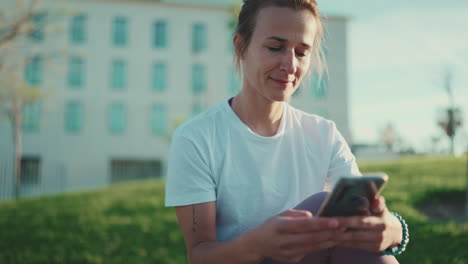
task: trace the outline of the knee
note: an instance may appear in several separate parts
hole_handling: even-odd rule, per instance
[[[336,247],[332,248],[330,258],[330,263],[358,263],[367,264],[365,263],[374,264],[397,264],[399,263],[395,257],[387,255],[382,255],[378,253],[357,249]]]

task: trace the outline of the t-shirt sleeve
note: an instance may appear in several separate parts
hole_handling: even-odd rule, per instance
[[[346,141],[342,135],[336,127],[335,123],[332,123],[332,143],[331,158],[327,176],[330,184],[334,186],[337,181],[342,177],[349,176],[363,176],[359,170],[355,157],[352,153]]]
[[[179,135],[174,135],[169,156],[165,194],[165,206],[180,206],[206,202],[216,201],[216,186],[211,174],[207,150],[203,152],[200,146],[192,139]]]

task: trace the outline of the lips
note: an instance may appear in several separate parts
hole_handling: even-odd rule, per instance
[[[278,84],[282,86],[286,86],[291,83],[292,84],[294,80],[290,80],[276,79],[270,77],[270,79],[277,83]]]

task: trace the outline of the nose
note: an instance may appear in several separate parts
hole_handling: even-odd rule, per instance
[[[288,74],[293,74],[296,72],[297,66],[297,59],[295,55],[294,50],[290,50],[288,51],[283,53],[283,55],[281,59],[281,62],[280,69],[285,71]]]

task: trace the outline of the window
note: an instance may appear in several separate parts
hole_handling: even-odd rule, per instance
[[[36,55],[36,56],[32,57],[28,64],[26,65],[24,75],[25,73],[25,81],[30,85],[37,86],[42,85],[44,60],[43,60],[42,56]]]
[[[158,21],[154,23],[154,47],[159,48],[163,48],[167,46],[167,33],[168,35],[167,28],[167,23],[163,21]]]
[[[111,168],[111,183],[115,183],[128,181],[135,180],[140,180],[152,178],[158,178],[162,177],[163,169],[163,162],[160,160],[140,160],[128,159],[124,160],[120,159],[113,159],[110,164]]]
[[[192,106],[192,116],[195,116],[202,112],[204,110],[202,105],[199,103],[194,103]]]
[[[232,67],[230,67],[229,72],[229,80],[228,91],[230,95],[234,95],[238,93],[240,90],[240,80],[236,70]]]
[[[127,37],[128,23],[127,18],[123,17],[116,17],[113,22],[113,41],[114,45],[119,46],[125,46],[127,43]]]
[[[44,31],[46,24],[47,13],[41,13],[40,14],[34,15],[31,20],[31,24],[33,28],[33,31],[28,35],[29,39],[35,42],[41,42],[43,41],[45,36],[45,31]]]
[[[31,103],[30,103],[23,106],[22,113],[22,128],[24,132],[38,132],[39,130],[40,124],[41,110],[41,106],[40,102],[36,101]]]
[[[192,90],[193,94],[198,94],[196,95],[203,93],[206,89],[206,71],[204,66],[200,64],[196,64],[192,65],[192,74],[191,78],[192,84]]]
[[[167,72],[166,65],[162,63],[155,63],[154,65],[153,63],[152,74],[152,90],[159,92],[165,91],[167,83],[166,85],[167,80],[166,75],[167,77]]]
[[[85,14],[80,14],[73,17],[72,18],[70,24],[70,40],[72,43],[79,44],[84,43],[86,40],[86,22],[87,18]]]
[[[111,88],[114,90],[123,90],[127,85],[127,65],[125,61],[123,60],[117,59],[112,62],[111,71]]]
[[[83,104],[77,101],[72,100],[68,102],[65,106],[65,130],[70,133],[77,133],[81,131],[83,126],[83,114],[84,116]]]
[[[192,25],[192,50],[195,54],[196,53],[206,50],[207,46],[207,39],[206,28],[204,24],[199,23]]]
[[[324,75],[321,77],[316,73],[314,72],[311,79],[312,89],[312,94],[315,98],[320,99],[324,99],[326,98],[328,94],[327,81],[327,77],[328,76]]]
[[[108,123],[109,131],[113,134],[121,134],[124,132],[126,124],[126,109],[123,103],[112,103],[109,108],[109,116]]]
[[[80,57],[76,56],[72,56],[69,60],[68,82],[69,87],[77,89],[82,87],[84,84],[84,73],[85,67],[84,60]]]
[[[20,175],[20,183],[23,185],[32,185],[39,184],[40,182],[40,158],[38,157],[29,157],[23,156],[22,158],[21,156],[20,167],[21,168]]]
[[[152,134],[157,135],[163,136],[166,135],[167,127],[167,110],[165,106],[166,105],[159,104],[155,104],[151,106],[150,118],[151,128],[151,130]]]

